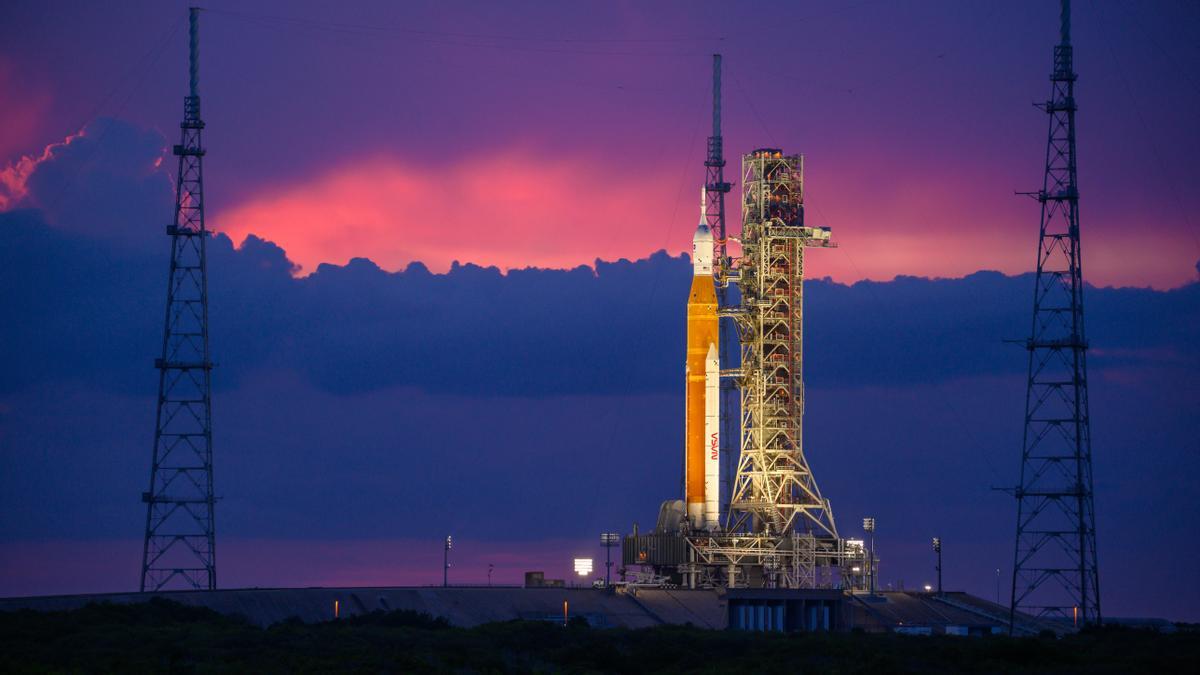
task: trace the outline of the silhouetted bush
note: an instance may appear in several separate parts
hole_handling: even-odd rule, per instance
[[[376,610],[366,614],[358,615],[339,620],[349,625],[361,626],[409,627],[436,630],[449,629],[451,625],[444,618],[431,616],[427,613],[410,610],[402,610],[390,611]]]

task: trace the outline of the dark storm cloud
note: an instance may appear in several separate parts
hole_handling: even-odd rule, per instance
[[[342,266],[323,265],[310,277],[294,278],[284,250],[253,237],[240,250],[218,235],[209,243],[212,338],[218,386],[231,387],[255,367],[295,369],[325,391],[348,393],[411,385],[434,393],[532,395],[673,392],[679,387],[689,262],[660,253],[641,261],[598,262],[596,269],[500,271],[466,264],[438,276],[417,263],[400,273],[386,273],[364,258]],[[68,234],[46,225],[37,211],[0,213],[0,305],[12,320],[2,337],[6,390],[41,380],[71,377],[126,391],[139,391],[153,382],[150,368],[160,337],[167,249],[166,236],[147,228],[146,238],[161,238],[157,251],[129,250],[110,242]],[[938,280],[911,278],[843,285],[819,279],[806,286],[806,368],[810,386],[917,384],[976,375],[1019,373],[1025,365],[1020,348],[1001,342],[1027,333],[1032,279],[982,271],[962,279]],[[1200,342],[1200,284],[1172,290],[1088,288],[1086,300],[1095,367],[1159,362],[1196,367],[1194,345]]]
[[[16,205],[40,209],[56,228],[86,237],[115,241],[123,247],[145,250],[155,240],[148,235],[156,230],[162,232],[171,217],[172,190],[169,173],[159,168],[169,155],[166,140],[157,132],[112,119],[98,119],[62,143],[49,146],[23,179],[26,194]]]

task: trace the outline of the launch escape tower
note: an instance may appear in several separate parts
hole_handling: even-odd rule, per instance
[[[1025,424],[1020,482],[1014,492],[1018,507],[1009,630],[1017,612],[1081,623],[1101,622],[1096,551],[1086,365],[1087,342],[1084,329],[1076,156],[1074,81],[1068,0],[1062,0],[1060,44],[1055,46],[1051,99],[1040,106],[1050,117],[1043,188],[1032,195],[1042,204],[1031,335],[1025,344],[1029,354]]]
[[[180,144],[172,150],[179,157],[174,223],[165,229],[171,240],[171,256],[161,357],[154,362],[159,374],[156,424],[149,489],[142,497],[147,507],[140,591],[156,591],[169,586],[212,590],[216,588],[210,375],[212,367],[209,353],[207,288],[205,247],[208,235],[204,219],[201,130],[200,101],[198,90],[198,8],[189,9],[189,93],[185,101]]]

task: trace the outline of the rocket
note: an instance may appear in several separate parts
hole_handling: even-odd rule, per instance
[[[720,468],[719,409],[719,327],[713,269],[713,236],[705,218],[705,192],[701,189],[700,222],[693,237],[693,276],[687,308],[687,340],[685,405],[686,409],[685,434],[685,499],[688,519],[694,529],[716,530],[719,526]]]

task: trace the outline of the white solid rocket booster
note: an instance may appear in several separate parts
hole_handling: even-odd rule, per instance
[[[711,531],[719,528],[720,468],[719,405],[720,400],[719,383],[719,357],[716,343],[711,343],[706,360],[705,383],[705,429],[708,446],[705,461],[705,528]]]

